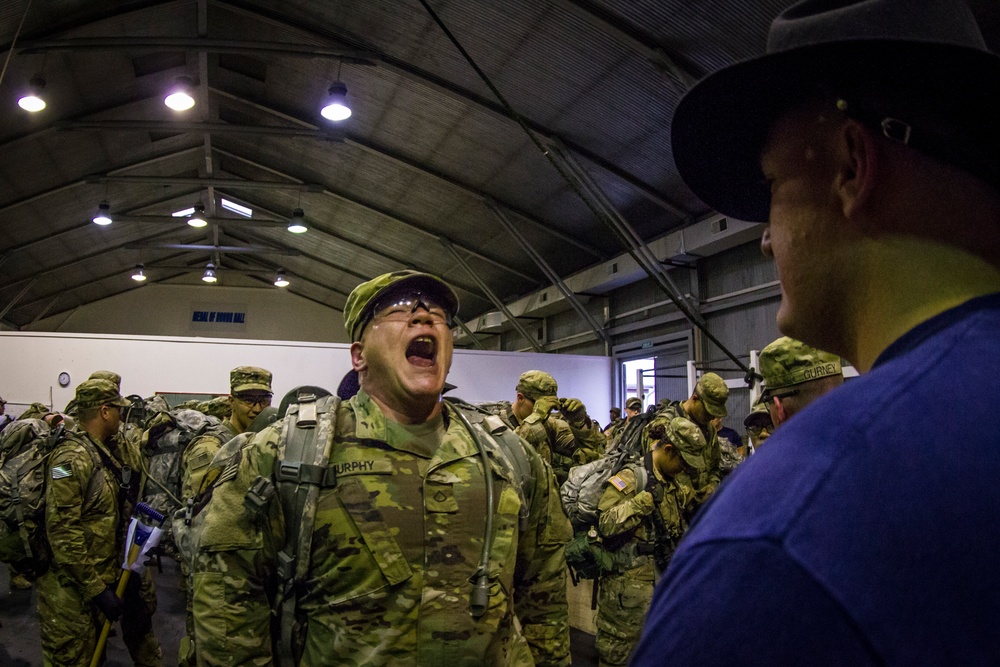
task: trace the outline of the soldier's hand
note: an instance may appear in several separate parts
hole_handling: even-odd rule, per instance
[[[584,422],[587,418],[586,408],[581,400],[574,398],[563,398],[559,400],[561,410],[568,420],[575,424]]]
[[[536,412],[543,416],[547,415],[553,410],[559,408],[559,399],[555,396],[543,396],[535,401],[534,412]]]
[[[638,511],[644,516],[648,515],[654,510],[654,499],[652,494],[648,491],[644,490],[635,496],[633,501]]]
[[[111,586],[107,586],[104,591],[91,599],[91,600],[108,620],[113,622],[119,619],[123,612],[123,601],[117,597],[114,590]]]

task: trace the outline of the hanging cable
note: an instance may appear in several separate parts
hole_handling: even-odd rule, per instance
[[[16,31],[2,69],[0,72],[0,84],[2,84],[5,76],[6,71],[16,45],[17,40],[33,0],[28,0],[27,4],[18,27]]]
[[[608,228],[626,251],[660,287],[681,313],[746,374],[747,383],[751,384],[753,376],[752,370],[735,355],[699,321],[700,317],[674,292],[657,265],[651,266],[648,259],[641,250],[636,249],[623,231],[584,194],[579,186],[559,161],[554,159],[550,151],[542,142],[520,114],[516,112],[506,99],[425,0],[419,0],[429,15],[498,100],[510,116],[515,120],[532,142],[545,157],[598,220]]]

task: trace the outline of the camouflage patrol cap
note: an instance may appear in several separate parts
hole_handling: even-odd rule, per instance
[[[41,418],[46,414],[50,413],[51,411],[47,405],[37,402],[32,402],[29,406],[20,416],[19,419]]]
[[[130,402],[119,394],[118,387],[108,379],[88,379],[76,387],[74,400],[78,411],[105,405],[113,405],[123,407],[129,406]]]
[[[101,379],[110,381],[117,387],[120,393],[121,381],[121,376],[118,374],[111,371],[103,370],[98,370],[91,374],[88,379]]]
[[[759,426],[767,427],[772,425],[771,417],[766,405],[763,401],[758,400],[754,405],[749,413],[743,421],[744,427]]]
[[[678,451],[684,460],[690,465],[700,470],[705,469],[706,465],[704,455],[707,445],[704,435],[695,423],[685,418],[675,417],[667,426],[667,439]]]
[[[725,405],[729,395],[729,390],[725,382],[719,375],[710,372],[704,374],[696,384],[695,393],[701,400],[709,414],[713,417],[726,417],[728,413]]]
[[[772,393],[776,390],[829,376],[842,375],[841,358],[836,355],[819,350],[787,336],[778,339],[766,346],[760,353],[760,363],[766,394]]]
[[[251,366],[243,366],[233,369],[230,373],[230,383],[232,393],[254,390],[271,392],[271,384],[272,374],[265,369]]]
[[[549,374],[539,370],[530,370],[522,373],[516,386],[516,391],[521,393],[526,397],[532,400],[536,400],[544,396],[556,396],[558,391],[558,386],[556,380]]]
[[[359,285],[350,293],[344,308],[345,329],[354,343],[360,339],[365,327],[373,314],[373,309],[380,297],[408,290],[424,293],[431,297],[453,317],[457,314],[459,306],[458,297],[452,288],[440,278],[429,274],[411,270],[402,270],[381,275]]]
[[[641,412],[643,407],[642,400],[637,397],[632,397],[626,400],[625,405],[626,409],[636,410]]]

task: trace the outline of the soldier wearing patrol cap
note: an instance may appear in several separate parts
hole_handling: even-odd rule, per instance
[[[741,453],[744,457],[754,454],[763,442],[767,440],[774,428],[772,420],[766,404],[758,399],[743,422],[746,429],[749,441]]]
[[[614,553],[614,571],[601,575],[599,586],[596,644],[601,665],[625,665],[640,635],[645,614],[652,598],[656,574],[664,570],[697,505],[692,479],[705,469],[707,443],[699,427],[685,418],[675,418],[666,423],[658,422],[650,428],[651,449],[641,462],[630,464],[610,478],[599,502],[598,531],[605,547]],[[641,479],[646,483],[640,488]]]
[[[569,468],[599,458],[603,450],[603,445],[598,452],[577,441],[572,427],[558,411],[561,407],[556,380],[549,374],[539,370],[530,370],[522,373],[516,386],[515,400],[508,409],[507,417],[517,434],[534,447],[546,462],[552,466],[558,484],[562,484],[568,476]]]
[[[714,418],[727,416],[726,404],[729,394],[729,390],[723,379],[715,373],[709,372],[701,375],[690,397],[683,401],[661,401],[657,406],[656,415],[647,427],[643,437],[644,449],[648,451],[651,440],[648,431],[653,424],[668,424],[673,418],[682,417],[696,424],[702,432],[707,444],[705,456],[706,466],[694,480],[695,486],[699,493],[699,502],[705,502],[718,486],[721,480],[721,450],[716,429],[712,422]]]
[[[36,582],[43,654],[47,665],[86,665],[90,663],[104,619],[115,620],[121,617],[123,637],[136,665],[158,666],[162,664],[159,646],[153,634],[148,615],[122,614],[125,605],[115,594],[114,586],[120,574],[125,542],[125,526],[131,509],[125,500],[129,488],[138,485],[138,476],[127,463],[117,437],[122,418],[122,409],[129,405],[113,382],[105,379],[88,379],[75,389],[77,426],[56,443],[48,460],[46,495],[46,533],[50,549],[50,567]],[[134,594],[138,594],[139,579],[135,577]]]
[[[549,468],[532,448],[511,434],[499,441],[504,427],[499,417],[490,429],[468,429],[473,420],[490,418],[440,399],[452,359],[451,319],[459,310],[453,289],[434,275],[400,270],[360,284],[348,297],[343,313],[361,389],[332,412],[318,412],[317,432],[330,432],[327,483],[305,483],[317,499],[297,516],[287,515],[281,499],[289,463],[280,422],[263,430],[234,458],[212,463],[226,467],[208,503],[194,522],[205,529],[196,536],[194,611],[199,664],[268,664],[273,658],[267,577],[277,566],[288,526],[310,523],[313,547],[301,558],[302,585],[293,587],[281,613],[282,631],[301,665],[569,665],[569,638],[564,545],[571,535]],[[512,465],[513,445],[531,473],[522,477]],[[271,484],[279,491],[269,500],[251,491]],[[261,508],[255,523],[244,501],[250,498]]]
[[[768,345],[760,352],[760,363],[764,389],[760,400],[766,405],[773,424],[776,428],[825,393],[843,384],[844,379],[840,357],[817,349],[784,335]]]
[[[214,404],[220,406],[224,404],[229,407],[229,414],[222,422],[232,438],[246,431],[260,412],[271,405],[273,394],[271,390],[272,375],[267,369],[251,366],[241,366],[230,370],[230,385],[231,393],[224,402],[213,399]],[[181,457],[180,476],[181,498],[184,502],[197,496],[210,463],[226,441],[217,429],[208,429],[203,433],[193,438],[184,449]],[[179,649],[179,664],[183,667],[193,667],[196,663],[196,647],[194,621],[192,612],[193,602],[189,586],[185,585],[186,599],[186,635],[182,637]],[[189,577],[189,564],[182,560],[180,564],[182,581],[186,582]]]

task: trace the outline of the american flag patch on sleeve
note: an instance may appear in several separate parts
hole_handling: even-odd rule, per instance
[[[51,478],[55,480],[60,479],[67,478],[72,476],[72,470],[68,462],[51,467]]]
[[[613,475],[609,480],[610,485],[611,484],[620,491],[624,491],[628,485],[627,482],[617,475]]]

